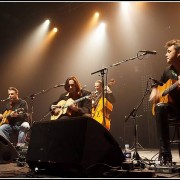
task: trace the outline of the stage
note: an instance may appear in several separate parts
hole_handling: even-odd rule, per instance
[[[84,175],[77,175],[77,177],[82,178],[81,176],[84,176],[84,178],[163,178],[180,178],[180,161],[179,154],[177,149],[172,149],[173,160],[173,164],[164,166],[159,164],[157,160],[158,154],[158,149],[138,149],[137,152],[139,154],[141,161],[135,160],[131,162],[122,162],[124,169],[120,167],[113,167],[106,164],[97,163],[92,166],[88,169]],[[21,157],[9,163],[1,163],[0,166],[1,171],[0,174],[0,178],[69,178],[67,174],[65,175],[61,174],[61,175],[50,173],[45,170],[31,169],[25,159]],[[74,176],[70,175],[71,178],[76,178],[76,174],[72,175]],[[131,151],[132,155],[134,154],[134,150]]]

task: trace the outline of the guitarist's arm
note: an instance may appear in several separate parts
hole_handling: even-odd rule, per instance
[[[154,103],[158,101],[157,92],[157,87],[153,87],[151,93],[149,97],[149,101]]]
[[[149,97],[149,101],[152,101],[153,103],[157,103],[159,100],[161,96],[161,95],[158,91],[158,87],[157,89],[158,86],[157,85],[153,87],[151,93]],[[166,83],[169,79],[169,76],[167,76],[169,68],[169,67],[164,70],[166,71],[164,71],[162,76],[161,77],[160,82]],[[180,76],[179,74],[178,79],[179,85],[177,86],[177,90],[180,90]]]
[[[12,110],[12,111],[7,118],[9,122],[9,124],[15,124],[20,125],[22,122],[29,121],[28,116],[29,118],[28,113],[28,105],[26,101],[24,100],[20,100],[20,103],[16,106],[18,107],[15,107],[14,106],[15,110]],[[14,111],[17,109],[22,109],[22,110],[18,112]]]
[[[108,101],[112,103],[115,103],[116,101],[114,94],[112,92],[110,93],[106,93],[105,96]]]
[[[78,108],[76,112],[81,115],[86,114],[91,114],[91,111],[92,103],[91,99],[87,98],[86,98],[78,104],[80,104],[80,106],[78,106]],[[92,94],[88,91],[84,90],[82,90],[82,91],[82,97]]]
[[[68,93],[64,93],[62,94],[61,95],[58,99],[59,100],[54,101],[49,108],[49,112],[50,111],[52,115],[58,115],[61,109],[57,106],[58,103],[63,100],[68,100],[64,97],[67,97],[64,95]]]
[[[158,91],[158,84],[153,84],[153,86],[149,97],[149,101],[156,104],[159,100],[161,95],[160,94]],[[160,82],[166,83],[168,80],[169,79],[166,74],[167,74],[167,70],[163,72],[163,74],[160,79]]]
[[[60,111],[60,108],[57,107],[53,105],[52,104],[50,110],[52,114],[53,115],[58,115]]]

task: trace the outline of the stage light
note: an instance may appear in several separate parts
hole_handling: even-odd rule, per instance
[[[59,30],[56,28],[54,28],[53,31],[56,32]]]
[[[99,17],[99,13],[97,11],[94,16],[96,18],[98,18]]]
[[[48,18],[45,22],[45,25],[49,26],[48,25],[50,24],[50,20]]]

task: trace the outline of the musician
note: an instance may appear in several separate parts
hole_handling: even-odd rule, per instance
[[[18,141],[17,139],[18,144],[16,145],[22,145],[20,144],[25,143],[27,132],[30,128],[30,126],[28,122],[28,105],[26,101],[19,98],[19,92],[17,88],[13,87],[9,87],[8,90],[8,96],[7,103],[3,109],[0,115],[0,135],[7,139],[7,140],[11,141],[11,135],[16,132],[18,132]]]
[[[116,100],[111,89],[110,89],[115,82],[115,81],[113,78],[108,84],[108,86],[105,86],[104,90],[105,96],[108,101],[112,103],[115,103]],[[102,86],[102,82],[101,80],[97,80],[96,82],[95,80],[95,87],[94,85],[95,89],[95,93],[96,97],[101,96],[102,96],[102,92],[103,88]]]
[[[110,113],[112,112],[113,106],[113,102],[114,104],[116,100],[113,93],[111,89],[112,85],[116,82],[114,81],[116,80],[112,79],[111,80],[108,84],[108,86],[105,86],[104,89],[104,111],[105,121],[104,123],[103,110],[103,98],[102,100],[103,92],[102,81],[100,80],[95,81],[95,86],[94,84],[95,90],[94,95],[92,99],[92,117],[100,123],[107,129],[110,130],[110,123],[111,119],[110,118]]]
[[[57,101],[52,104],[51,107],[52,117],[51,115],[51,120],[61,119],[65,119],[68,117],[88,116],[90,117],[91,115],[91,105],[92,107],[91,101],[87,96],[91,94],[92,93],[82,88],[80,83],[78,79],[74,76],[73,76],[66,78],[64,89],[65,87],[66,92],[62,93]],[[63,108],[66,107],[68,108]]]
[[[168,96],[169,101],[165,102],[161,102],[160,99],[162,98],[162,94],[163,93],[158,90],[159,87],[157,86],[153,88],[152,89],[149,99],[151,101],[155,104],[155,108],[154,109],[157,126],[157,134],[159,138],[159,147],[160,145],[159,154],[159,160],[166,164],[168,162],[172,162],[172,156],[170,144],[169,129],[169,128],[168,124],[170,120],[175,118],[180,121],[180,40],[178,39],[174,39],[167,42],[166,42],[165,46],[167,49],[166,55],[167,63],[169,66],[166,67],[161,77],[160,81],[164,83],[163,87],[164,86],[170,81],[173,85],[173,81],[178,83],[177,87],[173,90],[169,92]]]

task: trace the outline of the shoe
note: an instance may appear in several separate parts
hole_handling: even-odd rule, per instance
[[[24,147],[25,145],[25,143],[17,143],[17,147]]]
[[[172,164],[172,155],[169,151],[168,153],[162,153],[162,162],[165,166],[166,165]]]
[[[167,151],[169,152],[163,152],[161,151],[159,152],[158,161],[160,161],[160,164],[163,165],[171,164],[172,162],[172,156],[171,152]]]

